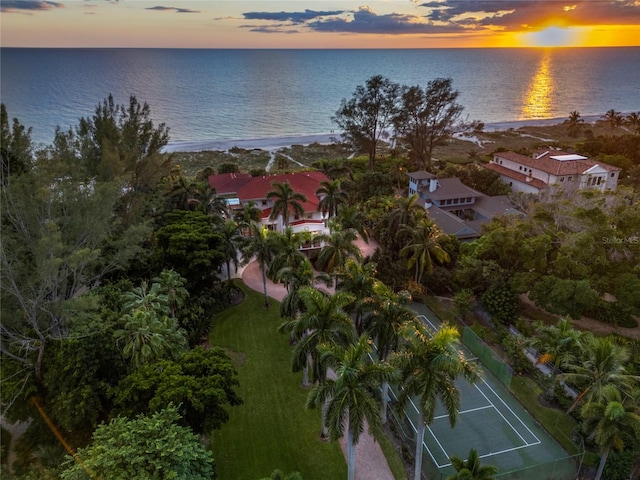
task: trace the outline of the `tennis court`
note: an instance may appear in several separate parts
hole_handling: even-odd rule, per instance
[[[451,428],[445,409],[439,405],[433,422],[426,429],[423,446],[424,450],[423,471],[429,479],[445,478],[455,472],[449,458],[455,456],[465,459],[471,448],[477,451],[484,464],[497,466],[499,470],[498,476],[503,478],[574,479],[578,470],[575,463],[552,437],[543,430],[528,413],[490,373],[480,365],[481,379],[473,385],[463,379],[456,382],[461,394],[461,404],[456,426]],[[419,410],[411,399],[405,407],[404,430],[405,435],[415,439],[416,424]],[[420,320],[434,332],[440,325],[439,319],[423,305],[411,304]],[[466,357],[473,360],[472,354],[461,345]],[[391,400],[397,400],[397,393],[391,390]],[[539,465],[540,471],[534,471]]]

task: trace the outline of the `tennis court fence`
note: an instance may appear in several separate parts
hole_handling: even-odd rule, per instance
[[[501,359],[470,327],[464,326],[461,337],[462,342],[473,355],[478,358],[485,368],[491,372],[505,387],[510,388],[513,374],[512,368]]]

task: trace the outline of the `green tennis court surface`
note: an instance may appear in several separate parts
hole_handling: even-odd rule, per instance
[[[423,471],[429,479],[445,478],[455,472],[449,457],[456,456],[465,459],[471,448],[477,451],[484,464],[497,466],[499,470],[497,477],[513,479],[553,479],[562,480],[576,478],[577,465],[551,436],[542,429],[528,413],[490,373],[480,365],[481,379],[473,385],[463,379],[456,382],[461,394],[461,405],[457,422],[454,428],[450,427],[449,419],[443,407],[439,404],[434,421],[427,427],[423,445],[424,450]],[[415,439],[415,435],[418,412],[414,402],[410,401],[405,407],[405,417],[401,426],[406,436]],[[411,304],[419,319],[434,331],[441,325],[439,319],[423,305]],[[391,390],[391,400],[397,400],[397,393]],[[462,347],[467,358],[472,358],[471,354]]]

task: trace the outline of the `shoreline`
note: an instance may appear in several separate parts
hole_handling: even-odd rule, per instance
[[[186,152],[219,151],[227,152],[235,147],[246,150],[264,150],[271,151],[298,145],[306,146],[315,143],[323,145],[338,143],[341,137],[340,133],[333,132],[307,135],[292,135],[288,136],[223,140],[183,140],[171,141],[163,148],[162,153]],[[488,123],[484,125],[483,131],[488,132],[503,131],[531,126],[543,126],[556,125],[565,121],[568,117],[555,118],[509,121]],[[581,118],[589,125],[601,119],[603,115],[588,115]]]

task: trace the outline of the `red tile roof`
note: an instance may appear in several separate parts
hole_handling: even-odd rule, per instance
[[[535,168],[546,173],[554,175],[581,175],[590,168],[597,165],[608,171],[619,171],[619,168],[603,163],[596,162],[590,159],[565,152],[556,150],[539,150],[534,152],[534,156],[530,157],[513,152],[500,152],[495,154],[495,157],[512,161],[531,168]],[[561,157],[563,156],[570,156],[577,159],[558,160],[552,157]]]
[[[531,185],[539,189],[542,189],[547,187],[546,183],[539,179],[531,177],[520,172],[517,172],[500,165],[491,163],[489,164],[484,164],[483,166],[488,169],[493,170],[500,174],[510,178],[517,181]]]
[[[288,181],[293,190],[306,196],[308,201],[302,204],[306,212],[314,212],[319,210],[319,200],[315,193],[320,186],[320,182],[329,180],[325,174],[319,171],[312,171],[308,172],[294,172],[296,173],[252,177],[248,174],[227,174],[213,175],[209,177],[209,185],[217,191],[218,195],[224,196],[235,195],[243,202],[254,200],[258,201],[266,198],[269,191],[273,190],[272,183],[277,182],[284,183]]]

